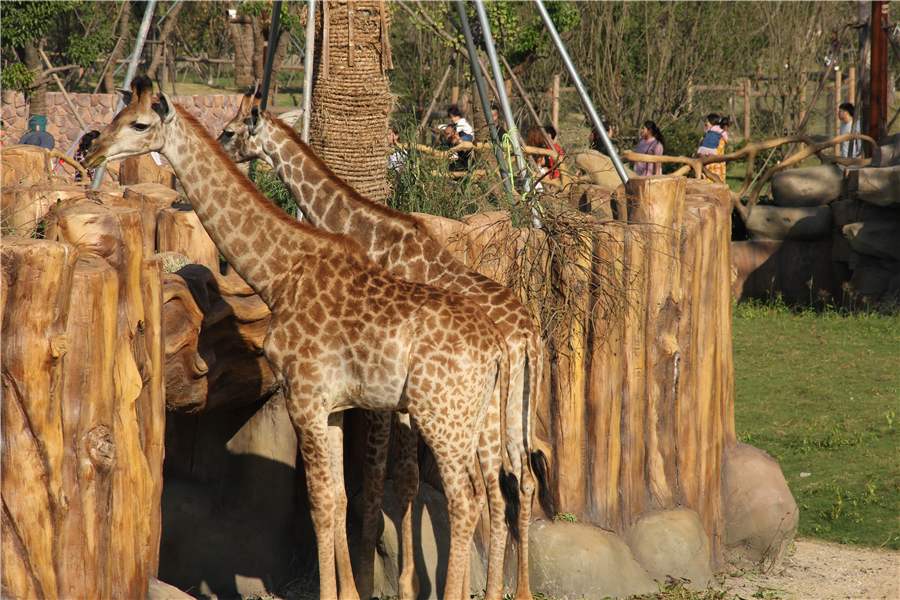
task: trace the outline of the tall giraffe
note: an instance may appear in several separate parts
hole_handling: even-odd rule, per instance
[[[240,274],[270,308],[272,315],[263,350],[282,383],[290,417],[300,439],[313,521],[317,539],[321,597],[357,600],[346,535],[346,504],[342,458],[342,411],[351,408],[407,412],[435,455],[447,498],[452,533],[444,594],[446,598],[462,598],[474,523],[471,496],[478,493],[474,456],[478,429],[487,416],[494,386],[508,394],[509,360],[503,337],[474,301],[422,284],[400,281],[370,261],[355,241],[294,221],[260,194],[194,117],[163,94],[153,103],[151,82],[144,76],[134,81],[125,106],[94,142],[84,162],[91,166],[157,150],[170,161],[202,224],[232,267]],[[498,436],[492,446],[499,455],[502,443]]]
[[[509,289],[466,267],[430,236],[415,218],[365,198],[336,176],[300,139],[294,130],[270,114],[257,111],[258,100],[251,94],[245,95],[235,117],[225,127],[219,139],[230,156],[239,162],[259,158],[268,161],[290,189],[304,217],[315,227],[349,236],[359,242],[371,259],[393,274],[407,280],[430,284],[473,298],[504,335],[510,355],[511,367],[510,397],[507,401],[507,440],[513,474],[521,474],[518,492],[518,518],[514,535],[519,543],[516,598],[531,599],[528,570],[528,533],[536,473],[541,487],[540,500],[546,513],[553,515],[553,508],[546,482],[546,466],[543,454],[530,451],[531,421],[543,365],[540,338],[529,313]],[[505,531],[499,544],[492,531],[488,573],[487,599],[493,600],[502,596]],[[378,497],[367,497],[362,550],[366,561],[374,552],[374,531],[366,527],[382,501]],[[497,506],[498,481],[493,473],[486,475],[492,506]],[[507,496],[517,493],[507,488],[515,482],[506,479],[504,487]],[[401,581],[411,578],[404,560]],[[366,577],[371,571],[371,564],[365,563],[360,575]],[[525,388],[526,359],[529,373],[529,386]],[[404,529],[404,546],[410,546]],[[379,487],[369,491],[380,493]]]

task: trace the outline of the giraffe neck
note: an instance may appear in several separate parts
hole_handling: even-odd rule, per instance
[[[347,235],[356,241],[366,252],[371,259],[405,278],[415,280],[402,271],[402,266],[394,261],[387,266],[383,258],[404,235],[415,235],[418,225],[414,218],[364,197],[333,173],[312,151],[289,126],[267,114],[258,133],[262,152],[270,159],[279,176],[289,188],[306,220],[316,228]]]
[[[227,261],[271,308],[282,288],[287,274],[309,267],[333,254],[334,245],[341,246],[331,237],[296,222],[258,192],[251,182],[241,173],[202,126],[180,106],[176,106],[177,115],[166,127],[165,139],[161,152],[171,164],[203,226]]]

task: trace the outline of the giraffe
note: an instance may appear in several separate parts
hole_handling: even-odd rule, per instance
[[[193,116],[162,93],[154,103],[150,79],[139,77],[126,94],[127,105],[91,145],[84,162],[91,166],[157,150],[170,161],[202,224],[227,260],[269,307],[273,317],[262,349],[280,380],[292,423],[300,440],[318,552],[321,597],[358,600],[346,537],[346,504],[342,458],[342,411],[351,408],[406,412],[435,455],[447,499],[451,533],[444,598],[463,598],[469,548],[474,530],[471,504],[478,500],[480,475],[474,462],[478,430],[487,417],[494,386],[508,395],[509,357],[503,336],[469,298],[425,285],[399,280],[372,262],[354,240],[295,221],[261,195]],[[490,445],[501,453],[500,435]]]
[[[290,189],[304,217],[315,227],[347,235],[359,242],[371,259],[393,274],[407,280],[430,284],[474,298],[504,335],[510,353],[511,369],[510,397],[507,401],[507,443],[512,462],[512,473],[521,475],[517,492],[518,518],[512,530],[519,544],[516,599],[531,599],[528,570],[528,531],[536,476],[541,487],[539,496],[544,512],[551,516],[554,512],[546,480],[546,463],[542,453],[530,451],[531,420],[536,396],[539,392],[543,365],[540,337],[528,312],[509,289],[466,267],[431,237],[415,218],[365,198],[336,176],[300,139],[294,130],[270,114],[257,111],[258,99],[250,92],[244,96],[236,115],[225,127],[219,139],[230,156],[240,162],[258,158],[268,161]],[[492,530],[486,599],[494,600],[502,596],[505,531],[499,539]],[[377,496],[367,498],[362,551],[366,562],[374,551],[374,531],[366,529],[366,524],[380,506],[380,488],[368,490]],[[499,506],[498,483],[492,471],[486,475],[492,506]],[[507,497],[516,493],[514,480],[507,479],[501,489]],[[404,560],[401,581],[412,578]],[[372,568],[367,561],[360,574],[367,578]],[[529,387],[525,388],[526,359],[529,373]],[[402,547],[410,546],[405,528]],[[368,590],[369,580],[365,579],[360,588]],[[383,475],[384,466],[371,467]]]

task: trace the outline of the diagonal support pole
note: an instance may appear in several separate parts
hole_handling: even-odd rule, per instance
[[[274,0],[272,7],[272,16],[269,30],[266,61],[264,69],[264,74],[262,86],[261,111],[265,111],[268,103],[274,57],[278,47],[282,0]]]
[[[511,109],[498,60],[494,42],[484,4],[484,0],[475,0],[475,5],[484,38],[485,49],[488,56],[500,105],[507,127],[508,133],[516,159],[517,171],[522,175],[526,194],[531,190],[531,183],[514,118]],[[490,114],[489,109],[486,114]]]
[[[468,17],[466,13],[464,0],[455,0],[463,33],[466,43],[471,68],[484,115],[489,129],[494,153],[500,170],[503,183],[510,200],[515,196],[512,179],[503,156],[498,132],[494,123],[485,81],[481,71]]]
[[[602,122],[597,113],[584,85],[583,84],[550,16],[545,7],[542,0],[534,0],[537,6],[546,27],[563,60],[569,74],[579,94],[594,127],[599,133],[609,156],[623,184],[629,180],[619,156],[614,147]]]

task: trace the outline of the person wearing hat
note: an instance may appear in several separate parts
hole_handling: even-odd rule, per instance
[[[33,145],[51,150],[55,147],[55,139],[50,133],[46,131],[47,120],[45,116],[41,115],[32,115],[29,119],[27,132],[20,138],[19,143],[22,144]]]

